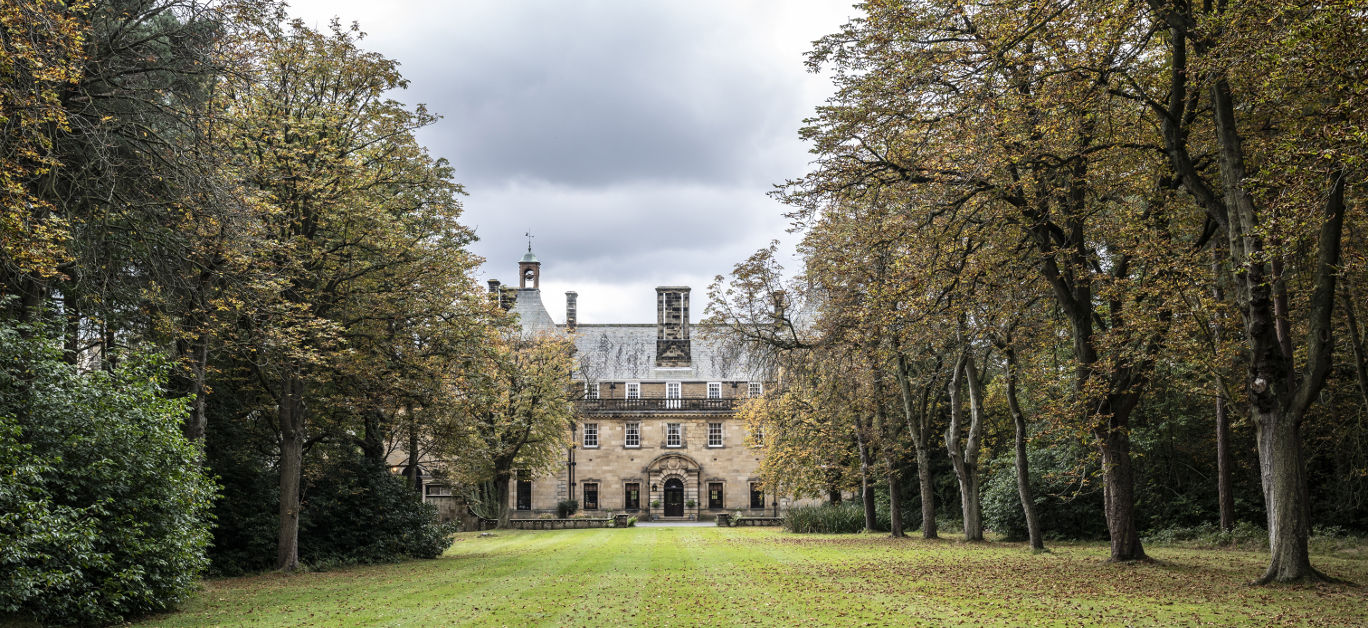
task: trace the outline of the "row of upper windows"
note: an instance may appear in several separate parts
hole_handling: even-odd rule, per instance
[[[617,382],[583,382],[585,399],[598,399],[614,396],[617,386]],[[624,382],[624,399],[642,399],[641,382]],[[706,399],[723,399],[723,382],[706,382]],[[674,381],[665,383],[665,398],[670,399],[682,398],[682,382]],[[763,393],[763,382],[747,382],[747,396],[751,398],[761,397]]]
[[[681,423],[665,423],[665,448],[679,448],[683,446],[683,428]],[[641,422],[626,422],[624,426],[623,446],[629,448],[636,448],[641,446]],[[707,427],[707,447],[724,447],[724,431],[722,422],[708,422]],[[596,448],[600,446],[599,423],[584,423],[582,443],[585,448]],[[758,433],[751,438],[757,446],[761,443],[762,434]]]

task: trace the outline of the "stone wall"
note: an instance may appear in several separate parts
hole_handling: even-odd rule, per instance
[[[580,442],[576,444],[575,496],[584,509],[584,484],[598,484],[599,502],[597,510],[583,510],[587,515],[620,513],[661,515],[665,499],[664,486],[669,477],[683,480],[685,501],[694,500],[694,508],[685,507],[684,517],[708,518],[719,512],[750,511],[750,484],[759,481],[760,450],[746,445],[745,424],[731,415],[656,416],[608,416],[583,418],[578,431]],[[554,511],[558,501],[566,498],[566,470],[563,464],[555,473],[533,479],[531,511],[514,511],[514,517],[532,517]],[[723,487],[723,509],[709,509],[707,491],[709,483],[721,483]],[[641,423],[641,447],[626,447],[625,428],[631,422]],[[640,485],[640,509],[627,510],[625,489],[628,482]],[[708,447],[708,424],[716,422],[723,427],[722,447]],[[584,424],[598,425],[599,443],[597,447],[584,447],[583,442]],[[680,423],[681,447],[666,447],[667,427],[669,423]],[[766,494],[766,512],[771,509],[775,500],[773,494]],[[649,505],[657,499],[662,506],[653,508]]]

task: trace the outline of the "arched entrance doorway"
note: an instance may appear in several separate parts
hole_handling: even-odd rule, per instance
[[[664,489],[664,516],[671,517],[682,517],[684,514],[684,486],[682,481],[678,478],[670,478],[665,482]]]

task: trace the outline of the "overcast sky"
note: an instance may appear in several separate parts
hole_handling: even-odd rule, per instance
[[[529,229],[542,266],[542,298],[555,320],[564,321],[564,291],[577,290],[581,323],[654,322],[656,285],[692,285],[692,316],[696,321],[706,303],[706,285],[773,238],[786,238],[782,206],[766,196],[773,184],[804,174],[810,156],[796,135],[801,122],[831,91],[827,78],[806,73],[802,58],[813,40],[838,29],[854,11],[849,1],[637,1],[294,0],[291,13],[321,28],[334,16],[360,23],[365,47],[397,60],[411,87],[396,97],[411,104],[424,103],[443,119],[419,135],[434,155],[449,158],[467,192],[463,222],[477,230],[475,252],[486,259],[481,278],[515,282]]]

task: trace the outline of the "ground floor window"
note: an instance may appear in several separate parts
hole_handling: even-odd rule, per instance
[[[531,481],[523,477],[521,472],[517,481],[516,490],[516,510],[531,510]]]
[[[625,483],[625,493],[624,508],[628,510],[638,510],[640,507],[640,487],[639,483]]]
[[[583,508],[586,510],[597,510],[599,507],[598,492],[598,483],[585,483],[583,486]]]
[[[723,495],[723,484],[719,482],[715,482],[708,485],[708,508],[713,509],[719,509],[724,508]]]
[[[753,509],[761,509],[765,507],[764,494],[761,483],[756,482],[750,483],[750,507]]]

